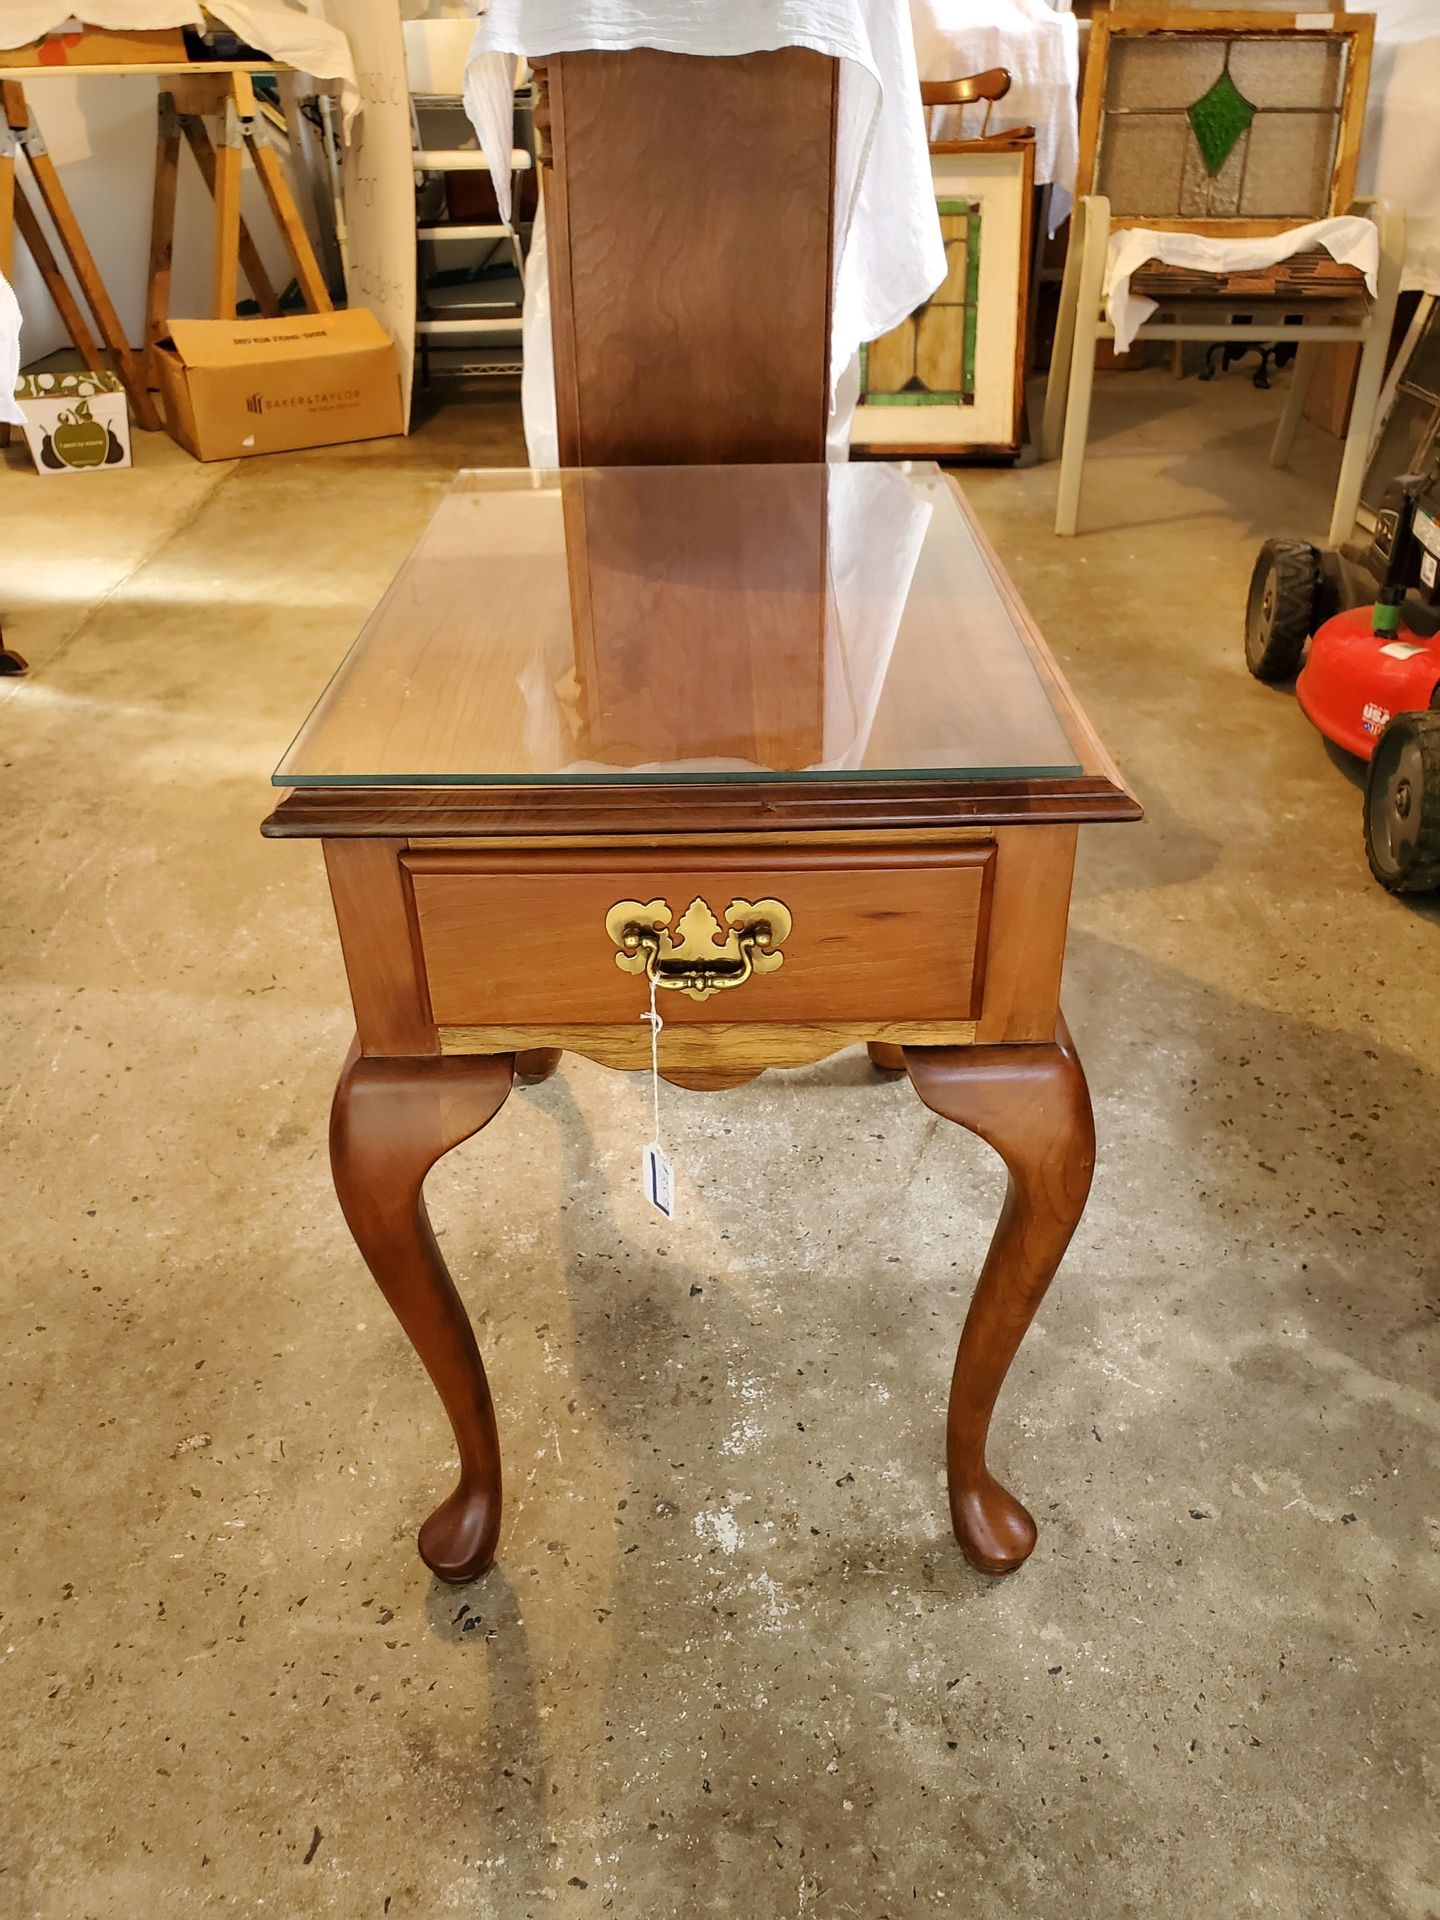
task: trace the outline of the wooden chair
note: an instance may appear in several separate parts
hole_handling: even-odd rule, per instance
[[[979,140],[989,138],[989,125],[994,104],[1010,92],[1011,76],[1005,68],[992,68],[976,74],[943,81],[922,81],[920,88],[922,104],[927,108],[949,107],[960,108],[984,100],[985,108]]]
[[[1395,309],[1403,247],[1403,219],[1380,202],[1352,200],[1374,25],[1370,15],[1172,10],[1097,14],[1092,26],[1081,119],[1079,178],[1044,414],[1042,445],[1046,458],[1060,453],[1056,532],[1076,532],[1097,341],[1116,337],[1102,304],[1113,235],[1130,228],[1241,239],[1275,235],[1348,211],[1365,213],[1379,228],[1377,292],[1369,297],[1361,270],[1313,247],[1271,266],[1211,273],[1149,259],[1131,278],[1131,291],[1159,303],[1137,332],[1138,340],[1299,343],[1296,367],[1271,450],[1271,465],[1287,463],[1320,344],[1334,340],[1360,343],[1360,360],[1329,534],[1334,545],[1350,535],[1362,481]]]

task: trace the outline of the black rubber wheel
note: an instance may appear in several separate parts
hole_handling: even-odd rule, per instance
[[[1266,682],[1290,678],[1298,671],[1313,624],[1321,571],[1319,551],[1309,543],[1288,539],[1271,539],[1263,545],[1253,570],[1247,602],[1245,644],[1247,664],[1252,674]]]
[[[1364,822],[1367,857],[1374,877],[1388,890],[1399,893],[1425,892],[1440,887],[1440,710],[1396,714],[1381,734],[1369,765],[1364,804]]]

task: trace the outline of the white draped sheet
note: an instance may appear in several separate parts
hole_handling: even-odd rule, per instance
[[[952,80],[1000,66],[1011,74],[1011,90],[991,109],[990,131],[1031,124],[1036,130],[1036,185],[1054,184],[1050,205],[1051,231],[1067,216],[1072,200],[1078,160],[1078,25],[1073,13],[1056,11],[1044,0],[910,0],[920,78],[927,81]],[[941,140],[978,136],[986,110],[978,105],[962,109],[940,108],[931,113],[930,135]]]
[[[1116,352],[1125,352],[1133,344],[1137,331],[1157,309],[1156,300],[1130,292],[1131,275],[1149,259],[1208,273],[1257,269],[1273,265],[1307,249],[1322,248],[1338,261],[1361,269],[1372,298],[1376,294],[1380,235],[1373,221],[1362,215],[1332,217],[1300,225],[1276,235],[1236,237],[1134,227],[1117,231],[1110,235],[1103,292],[1107,315],[1114,327]]]
[[[263,49],[270,57],[339,86],[343,119],[347,129],[361,102],[349,41],[339,28],[276,0],[206,0],[207,11],[250,45]],[[161,29],[203,25],[199,0],[80,0],[78,7],[74,0],[0,0],[0,48],[26,45],[61,28],[78,16],[87,26],[118,31]]]
[[[1376,14],[1376,33],[1366,120],[1359,164],[1359,191],[1392,200],[1406,215],[1406,245],[1401,287],[1440,296],[1440,0],[1370,0]]]

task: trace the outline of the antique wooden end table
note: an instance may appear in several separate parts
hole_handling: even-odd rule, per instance
[[[1020,1565],[1037,1537],[1031,1515],[986,1467],[986,1431],[1004,1377],[1080,1217],[1092,1175],[1093,1127],[1086,1083],[1058,1008],[1077,827],[1141,813],[1078,707],[957,488],[931,463],[594,468],[462,473],[274,776],[285,792],[263,831],[322,840],[358,1029],[334,1098],[330,1147],[339,1201],[362,1254],[435,1383],[459,1444],[460,1482],[419,1530],[423,1560],[445,1580],[473,1579],[494,1557],[501,1516],[500,1454],[490,1392],[471,1326],[427,1223],[421,1187],[433,1163],[496,1116],[514,1080],[552,1073],[566,1050],[623,1070],[649,1068],[652,981],[663,1011],[659,1071],[685,1088],[720,1089],[865,1042],[878,1068],[906,1072],[926,1106],[987,1140],[1008,1165],[1008,1192],[959,1342],[949,1405],[946,1458],[953,1529],[973,1566],[999,1575]]]

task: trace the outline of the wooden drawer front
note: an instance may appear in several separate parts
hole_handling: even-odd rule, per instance
[[[755,854],[708,852],[694,865],[684,849],[620,866],[574,854],[511,869],[480,854],[406,853],[433,1016],[438,1025],[529,1025],[626,1022],[637,1019],[649,1002],[645,976],[621,971],[604,923],[617,901],[665,899],[677,919],[698,895],[722,919],[732,899],[782,901],[793,919],[781,966],[697,1001],[679,990],[664,989],[658,999],[666,1023],[742,1022],[961,1021],[978,1016],[995,851],[991,842],[971,842],[952,851],[916,850],[868,860],[843,848],[831,853],[778,853],[757,864]]]

